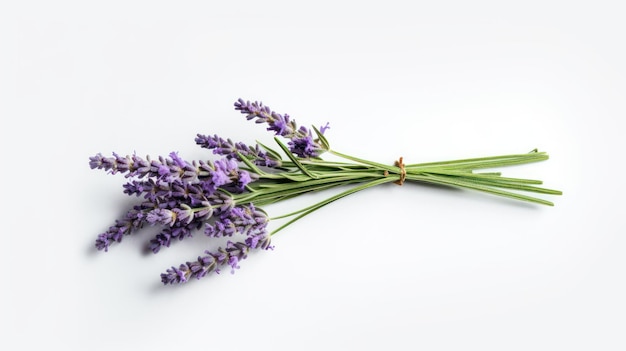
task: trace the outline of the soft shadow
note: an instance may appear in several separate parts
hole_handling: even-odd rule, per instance
[[[95,246],[94,242],[93,242],[85,249],[85,253],[87,257],[93,257],[100,252]],[[95,242],[95,239],[94,240]]]

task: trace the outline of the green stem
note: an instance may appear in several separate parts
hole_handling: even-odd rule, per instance
[[[282,162],[281,172],[275,173],[268,173],[261,170],[250,162],[244,162],[249,169],[259,175],[260,179],[247,187],[250,192],[233,196],[236,203],[254,203],[258,206],[268,205],[306,193],[325,190],[340,186],[355,185],[349,189],[310,206],[271,219],[292,218],[269,234],[273,235],[305,216],[343,197],[374,186],[399,180],[403,172],[407,181],[424,182],[474,190],[534,203],[553,206],[553,202],[503,189],[554,195],[562,195],[560,191],[533,186],[543,183],[539,180],[503,177],[499,172],[490,172],[474,173],[473,170],[515,165],[541,161],[548,159],[547,153],[533,151],[527,154],[517,154],[405,165],[404,170],[398,166],[387,165],[362,159],[335,151],[329,150],[329,153],[352,162],[331,162],[318,159],[298,159],[288,152],[288,148],[277,140],[278,144],[290,159]]]
[[[407,179],[450,186],[462,188],[467,188],[480,191],[524,201],[536,203],[551,206],[555,205],[552,202],[545,200],[529,196],[519,194],[507,191],[504,191],[480,184],[465,181],[456,179],[451,179],[444,177],[434,175],[430,175],[407,175]]]
[[[423,163],[406,165],[405,169],[425,169],[429,168],[462,169],[474,169],[498,167],[542,161],[548,159],[548,155],[543,152],[533,152],[528,154],[519,154],[499,156],[456,160],[450,161]]]
[[[393,181],[393,178],[380,178],[352,188],[318,203],[295,212],[285,215],[273,218],[273,219],[289,217],[294,215],[299,214],[298,216],[292,219],[275,230],[270,233],[270,235],[274,235],[291,224],[305,216],[321,208],[326,205],[339,199],[362,190],[378,185],[386,183]]]
[[[358,158],[338,152],[337,151],[329,150],[330,153],[337,156],[363,164],[372,166],[378,169],[382,170],[386,170],[390,172],[397,172],[399,167],[391,166]]]

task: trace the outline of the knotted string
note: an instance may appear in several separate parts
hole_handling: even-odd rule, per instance
[[[403,162],[403,157],[401,157],[393,164],[397,167],[400,168],[400,179],[394,182],[396,184],[402,186],[406,178],[406,174],[405,165]]]
[[[396,184],[402,186],[404,182],[406,179],[406,172],[405,165],[403,162],[403,157],[400,157],[399,159],[394,162],[394,165],[400,169],[400,179],[394,182]],[[384,172],[384,176],[386,177],[390,174],[389,173],[386,169]]]

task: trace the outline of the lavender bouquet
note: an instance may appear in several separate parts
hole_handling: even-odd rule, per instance
[[[197,134],[195,141],[200,147],[212,150],[214,154],[222,157],[214,161],[209,160],[185,161],[174,152],[157,158],[113,155],[108,157],[98,154],[90,158],[90,168],[124,174],[130,181],[123,186],[125,194],[134,195],[143,199],[107,230],[98,236],[95,245],[97,249],[107,251],[112,244],[137,231],[145,225],[162,225],[162,231],[149,241],[149,249],[155,253],[177,240],[183,240],[201,229],[209,238],[228,237],[227,245],[214,251],[206,251],[195,260],[172,267],[160,275],[164,284],[184,283],[193,278],[199,279],[226,266],[233,272],[252,250],[267,250],[272,248],[271,241],[272,236],[299,219],[336,200],[364,189],[391,182],[401,185],[406,182],[432,183],[453,187],[470,189],[523,201],[552,206],[553,202],[524,194],[529,192],[560,196],[560,191],[537,187],[543,182],[536,180],[504,177],[498,172],[476,172],[477,170],[536,162],[549,159],[547,153],[534,150],[528,153],[405,165],[401,156],[393,165],[382,164],[340,153],[332,149],[325,135],[328,125],[310,129],[300,126],[288,114],[280,114],[259,102],[251,102],[240,99],[233,106],[248,119],[267,126],[267,130],[274,133],[277,146],[283,154],[259,142],[251,145],[216,136]],[[306,193],[330,189],[341,186],[347,189],[320,202],[293,212],[271,217],[262,209],[266,206]],[[325,153],[334,155],[345,161],[325,161],[320,157]],[[281,219],[286,222],[271,231],[267,227],[269,222]]]

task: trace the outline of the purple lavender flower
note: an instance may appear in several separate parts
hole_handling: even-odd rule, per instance
[[[295,121],[290,119],[289,115],[285,114],[284,116],[271,110],[268,106],[264,106],[261,102],[256,102],[244,101],[243,99],[239,99],[234,103],[235,109],[246,115],[247,120],[257,119],[255,123],[264,123],[268,124],[267,130],[276,132],[274,134],[289,138],[293,136],[297,129]]]
[[[162,247],[169,247],[173,239],[183,240],[185,238],[192,236],[192,231],[199,229],[215,215],[219,215],[231,208],[226,198],[229,198],[227,194],[220,195],[214,194],[206,198],[206,200],[198,204],[198,207],[193,208],[180,200],[175,208],[169,209],[160,208],[149,212],[148,215],[153,217],[147,218],[147,222],[154,224],[156,223],[169,226],[151,239],[148,247],[154,253],[159,252]]]
[[[267,215],[262,211],[255,208],[253,204],[248,204],[234,207],[224,213],[212,224],[206,224],[205,229],[205,235],[212,237],[220,237],[231,236],[236,233],[239,233],[248,236],[262,234],[266,232],[266,228],[268,221]]]
[[[149,178],[144,180],[133,179],[123,186],[125,194],[145,197],[145,202],[135,210],[128,213],[126,219],[119,221],[98,237],[96,247],[101,250],[107,250],[111,243],[121,241],[122,236],[128,234],[145,223],[169,226],[150,241],[149,247],[154,252],[158,252],[161,247],[170,245],[172,238],[182,239],[190,236],[191,230],[200,228],[214,215],[220,215],[233,208],[232,196],[216,189],[222,188],[232,193],[240,193],[245,191],[247,185],[254,180],[249,172],[240,169],[236,160],[225,158],[214,162],[196,161],[189,164],[172,151],[168,158],[160,157],[156,160],[142,159],[135,155],[122,157],[114,153],[112,157],[104,157],[100,154],[90,158],[90,167],[107,170],[113,173],[126,173],[126,177]]]
[[[234,159],[224,158],[214,162],[215,170],[211,173],[212,181],[214,186],[221,187],[226,190],[231,192],[240,193],[244,191],[247,184],[253,181],[253,179],[250,173],[244,170],[240,170],[237,163]]]
[[[146,210],[150,208],[151,204],[144,204],[135,206],[127,212],[124,218],[116,221],[114,225],[110,227],[107,231],[98,235],[95,245],[96,249],[107,251],[112,242],[121,242],[124,235],[127,235],[134,231],[142,228],[146,220],[145,216]]]
[[[217,188],[230,184],[234,185],[227,190],[240,188],[238,192],[244,191],[245,186],[256,179],[248,171],[240,170],[236,160],[226,158],[213,162],[202,161],[186,162],[173,152],[168,159],[160,156],[158,160],[143,159],[135,155],[122,157],[113,152],[113,157],[105,157],[100,154],[89,158],[91,168],[103,169],[113,173],[126,173],[126,177],[149,178],[145,181],[133,180],[124,185],[124,192],[130,195],[137,195],[144,194],[145,198],[153,202],[164,202],[159,200],[169,197],[172,191],[189,191],[193,193],[195,198],[201,198],[200,194],[213,194]],[[193,184],[198,184],[197,188],[188,186]]]
[[[131,195],[141,196],[140,195],[147,192],[151,192],[152,189],[154,185],[148,181],[142,181],[134,180],[130,182],[123,185],[124,191],[122,191],[126,194]]]
[[[272,117],[277,117],[273,121],[268,128],[269,131],[274,131],[275,135],[279,135],[284,136],[289,135],[292,130],[295,126],[290,125],[290,118],[288,114],[281,115],[276,113],[272,113]]]
[[[115,174],[117,172],[124,172],[128,171],[129,167],[128,166],[129,162],[128,158],[124,158],[113,152],[113,157],[105,157],[98,153],[98,154],[90,158],[90,166],[92,170],[96,168],[110,171],[111,174]]]
[[[219,214],[226,212],[233,208],[236,205],[231,195],[227,194],[223,192],[218,192],[211,197],[211,203],[218,213]]]
[[[246,242],[228,242],[225,248],[220,248],[215,252],[205,251],[206,256],[201,256],[195,261],[182,264],[177,268],[173,266],[164,273],[161,274],[161,280],[163,284],[177,284],[184,283],[193,278],[199,279],[213,272],[219,273],[219,266],[229,265],[232,273],[239,268],[239,262],[247,257],[251,249],[266,249],[270,248],[270,242],[269,235],[265,233],[265,236],[256,241],[256,245],[252,246]],[[264,243],[260,246],[258,243]]]
[[[270,245],[271,239],[270,241],[270,236],[265,233],[261,233],[253,235],[252,235],[247,238],[246,238],[245,242],[249,247],[253,249],[257,248],[268,249],[273,249],[273,246]]]
[[[125,194],[139,196],[144,195],[144,199],[154,204],[160,205],[168,202],[172,199],[174,183],[173,185],[159,179],[156,180],[152,179],[138,181],[133,180],[123,185]],[[181,184],[181,182],[176,182]]]
[[[204,201],[199,204],[201,207],[194,209],[195,213],[194,212],[195,219],[199,222],[205,222],[209,220],[213,215],[215,211],[214,208],[215,205],[208,201]],[[214,198],[216,197],[211,197]]]
[[[173,284],[174,282],[179,283],[183,283],[187,282],[188,278],[187,269],[186,265],[181,265],[179,270],[173,266],[167,270],[167,273],[162,273],[161,276],[162,282],[165,284],[170,283],[168,284]]]
[[[146,219],[148,223],[153,224],[157,224],[168,225],[173,226],[176,221],[176,213],[168,209],[158,208],[148,212],[146,215]]]
[[[99,235],[96,241],[96,248],[107,251],[112,242],[120,242],[123,237],[141,228],[147,223],[165,227],[149,242],[149,247],[155,254],[163,247],[169,247],[172,242],[192,236],[193,231],[205,227],[205,233],[210,236],[232,236],[236,234],[244,236],[240,241],[229,241],[226,246],[195,261],[169,269],[161,276],[164,283],[182,283],[193,277],[200,278],[211,272],[219,272],[219,266],[229,265],[233,273],[251,249],[270,248],[270,238],[266,228],[268,220],[266,214],[249,203],[238,204],[232,194],[244,193],[250,189],[248,185],[258,179],[258,174],[239,168],[239,161],[248,161],[260,166],[275,167],[280,166],[280,157],[273,151],[266,152],[257,144],[252,146],[223,139],[216,135],[212,137],[198,135],[195,143],[225,157],[219,160],[186,162],[176,151],[155,159],[139,157],[135,154],[125,157],[113,152],[109,158],[100,154],[90,157],[89,164],[92,169],[101,169],[113,174],[120,173],[131,179],[123,186],[123,193],[143,198],[143,202],[127,212],[124,218],[115,222],[107,231]],[[291,138],[297,154],[303,157],[314,155],[317,149],[309,130],[305,128],[296,129],[296,125],[289,115],[269,114],[272,119],[269,129],[281,135]],[[266,107],[259,107],[261,113],[272,113]]]
[[[315,157],[319,156],[321,150],[314,141],[310,133],[302,137],[295,137],[291,139],[288,143],[290,151],[302,158]]]
[[[178,224],[174,226],[165,228],[161,233],[157,234],[154,238],[150,240],[148,247],[153,253],[158,253],[162,247],[169,247],[173,239],[183,240],[185,238],[192,236],[192,231],[198,229],[201,224],[202,223],[192,222],[188,224]]]
[[[202,188],[201,184],[175,183],[170,186],[170,196],[178,201],[187,203],[192,206],[200,205],[208,199],[211,195],[204,192]]]
[[[222,218],[213,224],[207,224],[204,232],[206,236],[213,237],[229,237],[236,233],[236,227],[228,217]]]
[[[184,203],[181,203],[178,208],[173,208],[172,211],[174,214],[175,220],[180,223],[187,224],[188,224],[194,219],[194,215],[195,211],[189,206]]]
[[[193,230],[201,229],[204,224],[208,227],[214,227],[207,222],[215,216],[220,226],[216,228],[223,234],[215,236],[228,236],[229,225],[227,222],[219,222],[227,217],[233,207],[233,199],[231,195],[221,191],[211,195],[204,196],[204,200],[199,202],[192,209],[191,205],[196,201],[192,196],[190,202],[186,202],[185,197],[180,197],[173,201],[173,205],[178,207],[168,208],[159,207],[161,208],[151,211],[154,216],[151,223],[157,223],[170,226],[150,240],[149,249],[155,253],[159,252],[162,247],[169,247],[173,239],[183,240],[185,238],[190,237]],[[236,233],[237,228],[232,226],[232,234]],[[173,222],[168,221],[172,218],[167,216],[176,217]]]
[[[97,155],[90,157],[90,167],[109,171],[111,174],[120,173],[126,173],[126,177],[135,177],[139,178],[148,177],[152,177],[164,180],[168,182],[179,180],[187,182],[197,181],[198,171],[197,167],[181,160],[176,153],[169,154],[175,158],[171,158],[159,157],[157,161],[149,158],[143,159],[136,155],[123,157],[113,152],[113,157],[105,157],[98,153]]]
[[[176,165],[182,169],[188,165],[188,163],[179,157],[177,152],[171,152],[169,155],[170,157]]]
[[[246,185],[247,185],[253,181],[253,180],[249,172],[245,171],[239,171],[239,176],[235,185],[238,190],[238,192],[243,192],[245,189]]]
[[[325,149],[318,142],[313,140],[311,131],[304,127],[298,128],[296,122],[286,114],[282,115],[271,110],[268,106],[264,106],[261,102],[254,102],[246,101],[239,99],[234,103],[235,109],[246,115],[247,120],[256,119],[256,123],[266,123],[268,126],[267,130],[275,132],[275,135],[279,135],[291,140],[289,143],[290,151],[302,158],[318,157]],[[328,130],[328,124],[321,129]]]
[[[238,153],[257,166],[261,166],[273,168],[274,167],[280,166],[280,159],[277,158],[261,150],[260,145],[249,146],[240,142],[235,143],[230,139],[224,139],[216,135],[212,136],[209,136],[198,134],[195,140],[197,144],[206,149],[212,149],[214,154],[225,156],[230,159],[233,158],[242,161],[237,154]]]
[[[324,134],[327,129],[331,129],[330,128],[328,121],[324,126],[320,126],[319,130],[321,134]]]
[[[231,178],[237,179],[239,167],[236,161],[232,159],[225,158],[214,162],[215,170],[212,175],[212,179],[216,186],[221,186],[232,182]]]
[[[224,185],[230,183],[230,175],[227,173],[223,171],[217,171],[212,174],[211,179],[212,182],[215,187],[223,186]]]

